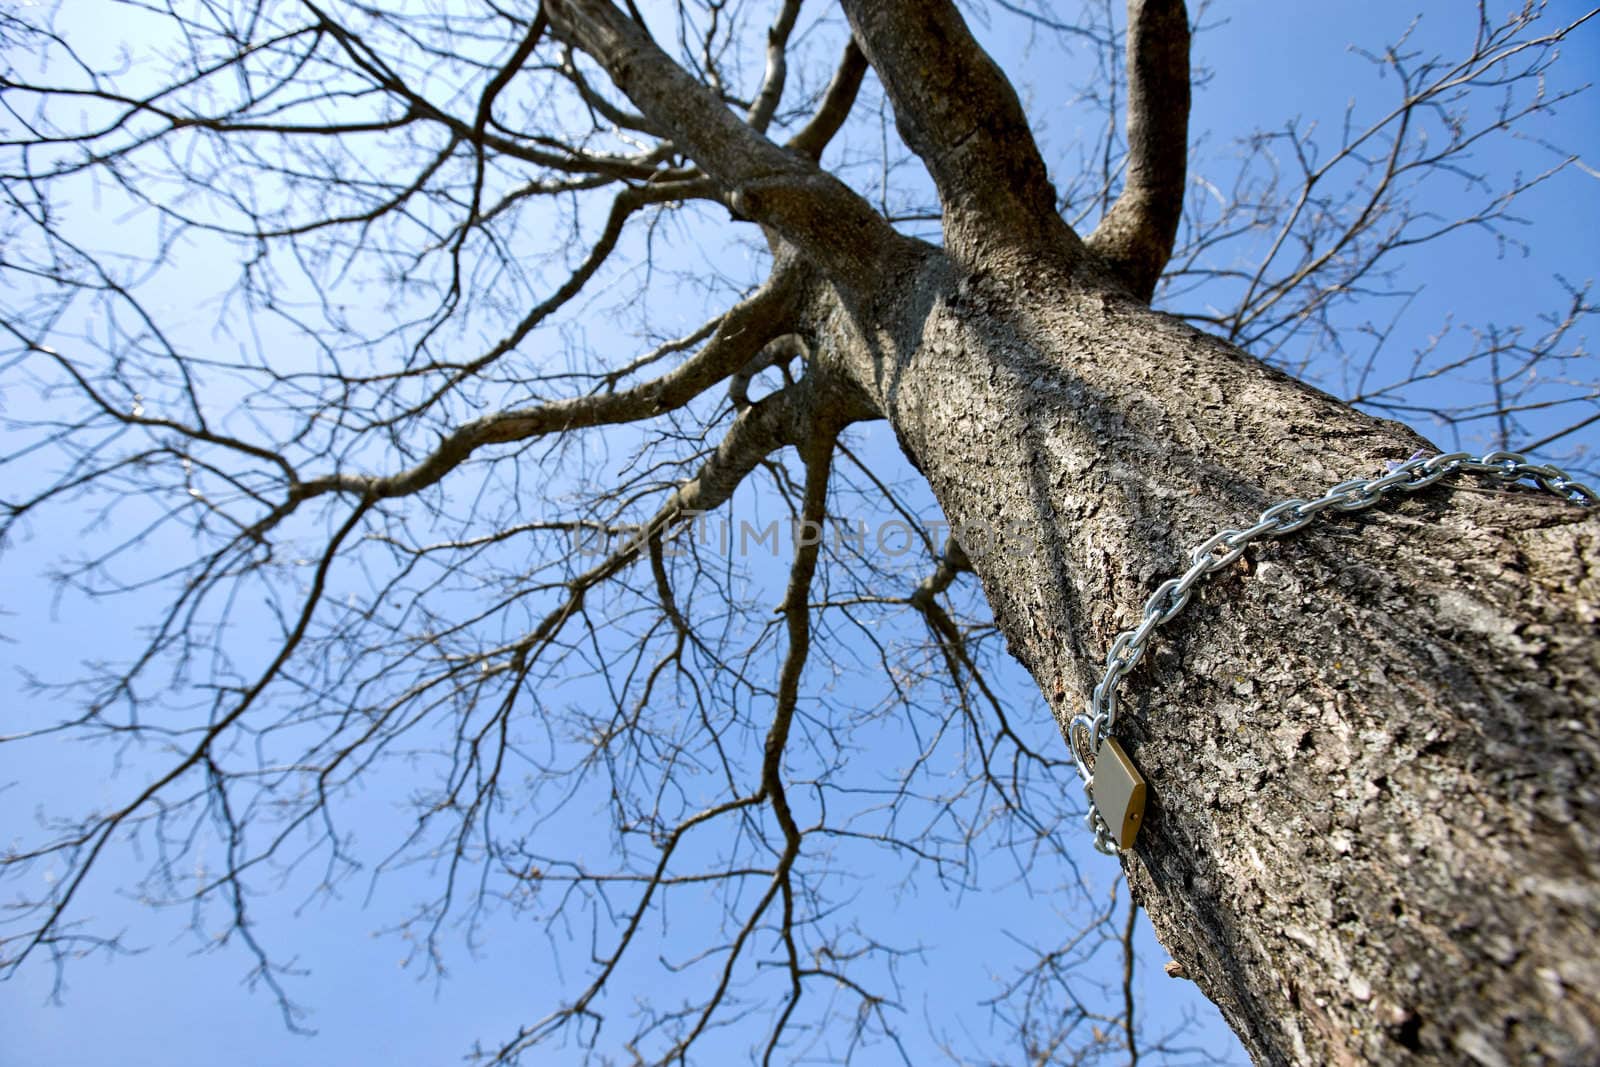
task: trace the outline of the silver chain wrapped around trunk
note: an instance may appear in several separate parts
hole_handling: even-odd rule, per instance
[[[1181,614],[1199,583],[1236,562],[1253,543],[1278,538],[1306,527],[1326,511],[1355,512],[1371,508],[1393,495],[1414,493],[1448,477],[1463,474],[1485,475],[1506,483],[1530,479],[1540,488],[1577,505],[1600,505],[1600,494],[1555,466],[1530,462],[1523,454],[1494,450],[1476,459],[1468,451],[1413,456],[1379,477],[1341,481],[1315,499],[1290,498],[1265,509],[1252,526],[1220,531],[1190,550],[1188,570],[1162,583],[1145,602],[1139,624],[1118,634],[1105,657],[1103,674],[1088,700],[1086,710],[1071,721],[1068,731],[1073,758],[1091,801],[1086,823],[1095,834],[1095,848],[1110,855],[1130,845],[1142,812],[1144,784],[1117,746],[1118,761],[1135,776],[1138,811],[1132,813],[1131,829],[1113,830],[1095,799],[1090,753],[1098,765],[1103,745],[1111,741],[1118,717],[1117,687],[1141,660],[1155,631]],[[1129,788],[1119,788],[1118,796],[1124,799]]]

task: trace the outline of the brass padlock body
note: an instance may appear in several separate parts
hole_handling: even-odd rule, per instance
[[[1131,849],[1143,820],[1147,792],[1146,781],[1114,738],[1106,738],[1099,746],[1093,770],[1092,800],[1120,850]]]

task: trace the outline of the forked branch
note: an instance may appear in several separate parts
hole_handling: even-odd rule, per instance
[[[557,400],[531,407],[498,412],[466,422],[448,435],[431,454],[409,469],[387,476],[332,475],[306,482],[300,492],[301,499],[334,491],[388,498],[409,495],[433,485],[483,446],[523,441],[558,432],[645,420],[682,407],[712,386],[738,372],[770,340],[787,332],[803,283],[804,265],[790,257],[779,262],[765,284],[724,316],[703,348],[683,364],[664,374],[626,390]]]
[[[976,42],[957,8],[948,0],[841,0],[855,34],[890,98],[902,138],[925,164],[937,188],[943,208],[947,244],[959,257],[980,243],[1020,241],[1045,242],[1073,250],[1079,242],[1057,213],[1056,195],[1017,94],[1004,73]]]
[[[624,94],[722,187],[729,206],[740,215],[767,224],[794,243],[835,281],[858,290],[869,290],[891,272],[890,261],[904,241],[863,198],[803,156],[780,147],[728,110],[721,98],[665,54],[642,25],[605,0],[554,0],[547,6],[555,31],[595,59]]]

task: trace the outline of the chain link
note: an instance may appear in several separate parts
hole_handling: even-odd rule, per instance
[[[1530,478],[1542,489],[1577,505],[1600,505],[1600,494],[1555,466],[1533,463],[1520,453],[1494,450],[1477,459],[1470,453],[1417,454],[1404,462],[1392,463],[1388,473],[1369,479],[1358,478],[1340,482],[1315,499],[1291,498],[1268,507],[1249,528],[1221,530],[1191,550],[1187,571],[1163,582],[1144,603],[1139,624],[1118,634],[1104,660],[1104,672],[1088,701],[1086,711],[1073,719],[1068,726],[1069,747],[1091,802],[1084,823],[1094,833],[1096,849],[1109,855],[1117,852],[1109,829],[1092,802],[1093,777],[1087,760],[1113,732],[1118,716],[1118,686],[1142,659],[1154,630],[1175,619],[1189,602],[1196,586],[1212,574],[1232,566],[1254,542],[1277,538],[1305,527],[1327,511],[1353,512],[1372,508],[1391,495],[1415,493],[1447,477],[1467,473],[1489,476],[1506,483]]]

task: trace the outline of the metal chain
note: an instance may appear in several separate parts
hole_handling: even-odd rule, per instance
[[[1117,853],[1109,829],[1092,802],[1093,777],[1086,760],[1114,730],[1118,715],[1117,687],[1142,659],[1155,630],[1175,619],[1191,599],[1194,590],[1205,578],[1234,564],[1254,542],[1278,538],[1307,526],[1326,511],[1353,512],[1370,509],[1391,495],[1415,493],[1448,476],[1465,473],[1492,476],[1505,484],[1531,478],[1540,488],[1578,505],[1600,505],[1600,494],[1555,466],[1533,463],[1520,453],[1494,450],[1477,459],[1467,452],[1415,455],[1381,476],[1340,481],[1317,499],[1291,498],[1268,507],[1249,528],[1221,530],[1189,552],[1190,567],[1181,575],[1163,582],[1146,601],[1139,624],[1117,634],[1104,661],[1104,674],[1088,700],[1086,711],[1070,720],[1068,732],[1073,759],[1091,797],[1086,824],[1094,833],[1096,850],[1109,854]]]

